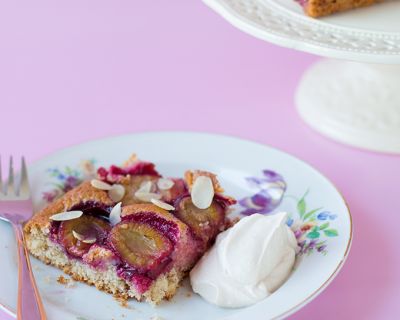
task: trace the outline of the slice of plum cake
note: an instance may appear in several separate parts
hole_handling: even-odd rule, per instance
[[[26,224],[24,229],[28,248],[31,254],[42,261],[61,269],[76,280],[85,282],[122,299],[134,298],[155,304],[174,295],[182,279],[211,245],[218,234],[229,225],[227,214],[229,207],[237,202],[232,198],[225,196],[214,174],[203,171],[188,171],[183,179],[165,179],[156,170],[154,164],[133,158],[121,167],[99,168],[98,179],[84,182],[47,206],[39,212]]]

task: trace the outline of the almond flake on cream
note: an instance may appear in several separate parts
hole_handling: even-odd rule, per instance
[[[75,238],[82,242],[90,244],[95,243],[97,239],[94,237],[87,238],[80,234],[74,230],[72,230],[72,233]]]
[[[152,199],[161,199],[162,196],[160,194],[147,192],[136,192],[135,195],[136,198],[142,201],[147,202],[151,202]]]
[[[156,199],[152,198],[151,201],[153,204],[159,207],[168,211],[176,210],[175,209],[175,207],[163,201]]]
[[[101,190],[107,191],[111,190],[113,186],[107,183],[97,179],[92,179],[91,181],[91,185],[95,188]]]
[[[160,190],[168,190],[173,187],[174,183],[174,181],[170,179],[162,178],[161,178],[157,181],[157,185]]]
[[[202,209],[207,209],[211,205],[214,195],[214,190],[213,183],[211,178],[206,176],[198,176],[194,182],[191,191],[191,198],[193,203],[197,208]]]
[[[125,187],[119,184],[114,184],[110,190],[108,192],[109,197],[115,202],[119,202],[123,198],[125,194]]]
[[[111,224],[112,225],[114,226],[115,225],[121,221],[121,207],[122,203],[120,202],[116,204],[112,209],[109,216],[109,220]]]
[[[83,211],[78,211],[71,211],[63,212],[50,216],[50,219],[54,221],[65,221],[75,219],[81,217],[83,213]]]

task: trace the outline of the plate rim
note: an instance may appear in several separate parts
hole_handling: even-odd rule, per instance
[[[40,162],[51,156],[56,156],[71,149],[93,143],[97,143],[101,141],[117,139],[127,137],[149,135],[171,134],[172,135],[183,135],[192,134],[201,136],[218,137],[226,138],[239,141],[243,143],[249,143],[260,147],[267,148],[292,158],[300,162],[304,165],[315,171],[333,187],[342,200],[347,210],[346,211],[349,221],[349,228],[350,230],[345,252],[339,263],[334,270],[321,286],[316,289],[307,297],[302,301],[281,314],[272,319],[282,319],[291,315],[312,301],[322,293],[340,272],[344,265],[349,255],[353,240],[354,229],[352,214],[349,206],[345,198],[337,186],[319,170],[304,160],[290,153],[264,143],[232,135],[226,134],[197,131],[173,130],[160,130],[158,131],[142,131],[138,132],[112,135],[109,135],[101,138],[89,139],[82,142],[59,148],[52,152],[45,153],[44,155],[28,164],[28,172]],[[0,301],[0,311],[4,312],[11,317],[16,318],[16,312],[9,306],[7,306]]]
[[[342,26],[336,26],[306,19],[297,16],[273,4],[272,0],[202,0],[206,5],[235,27],[248,34],[262,40],[284,47],[325,57],[363,62],[389,64],[400,64],[400,32],[370,31]],[[320,41],[320,35],[327,35],[324,43]],[[256,10],[265,16],[253,14]],[[357,45],[349,45],[349,43]]]
[[[321,294],[337,276],[343,267],[349,255],[351,248],[353,240],[353,221],[350,209],[348,204],[344,197],[337,187],[332,183],[330,179],[324,177],[328,180],[338,193],[342,199],[346,207],[349,216],[350,228],[350,233],[349,238],[344,255],[340,262],[327,280],[323,284],[300,303],[290,309],[284,313],[276,317],[275,319],[282,319],[289,316],[293,314],[304,306],[311,302]]]

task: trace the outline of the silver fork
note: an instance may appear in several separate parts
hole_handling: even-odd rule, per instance
[[[15,232],[18,250],[18,293],[17,316],[17,320],[42,320],[46,319],[45,313],[39,293],[36,285],[31,266],[23,232],[23,223],[27,221],[33,214],[33,209],[27,172],[26,165],[23,157],[21,161],[21,168],[20,179],[17,187],[15,187],[14,178],[13,160],[10,156],[9,174],[6,188],[4,188],[1,176],[1,158],[0,161],[0,219],[11,223]]]

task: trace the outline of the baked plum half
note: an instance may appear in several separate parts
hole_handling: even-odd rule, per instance
[[[190,196],[188,195],[177,201],[175,215],[190,227],[195,236],[201,239],[204,244],[208,246],[215,238],[219,232],[225,228],[225,210],[217,201],[213,200],[212,204],[206,209],[198,209],[193,203]]]
[[[111,228],[108,222],[101,218],[89,215],[84,215],[79,218],[61,222],[58,232],[58,237],[60,242],[68,253],[69,254],[74,257],[81,257],[88,252],[90,248],[94,243],[103,244],[107,238],[107,235]]]
[[[145,273],[155,269],[164,264],[170,255],[173,249],[173,244],[167,237],[151,226],[143,222],[129,220],[127,221],[123,221],[116,225],[111,231],[109,237],[110,244],[124,262],[128,264],[140,273]]]

